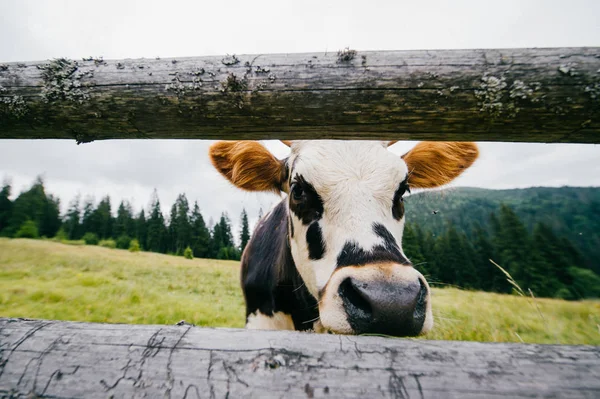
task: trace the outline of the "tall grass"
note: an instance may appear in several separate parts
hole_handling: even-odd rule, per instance
[[[50,241],[0,238],[0,316],[120,323],[144,323],[173,324],[181,320],[203,326],[244,327],[244,304],[239,282],[239,266],[237,262],[185,258],[144,252],[132,253],[128,251],[91,246],[66,245]],[[522,295],[507,295],[462,290],[455,288],[432,288],[435,328],[424,338],[429,339],[541,343],[586,344],[600,345],[600,301],[567,302],[562,300],[533,298],[521,290]]]
[[[111,249],[95,246],[76,246],[38,240],[18,240],[0,239],[0,316],[23,317],[117,323],[172,324],[184,319],[191,323],[206,326],[244,327],[243,299],[239,287],[239,267],[237,262],[210,260],[190,260],[179,257],[144,252],[132,253],[126,250]]]

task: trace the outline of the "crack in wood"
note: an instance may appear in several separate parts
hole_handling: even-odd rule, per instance
[[[600,363],[600,347],[578,346],[441,342],[375,337],[319,335],[305,333],[207,329],[189,326],[127,326],[56,322],[52,328],[32,333],[41,323],[34,321],[9,322],[0,318],[0,349],[13,348],[20,342],[5,367],[0,386],[0,397],[24,397],[29,394],[58,398],[89,397],[93,398],[124,397],[220,398],[225,397],[386,397],[414,399],[456,397],[472,398],[489,396],[512,397],[556,396],[561,397],[599,397],[600,384],[595,375]],[[16,384],[22,374],[21,384]]]
[[[0,378],[2,378],[6,363],[9,361],[12,355],[27,339],[31,338],[34,334],[42,329],[47,326],[53,324],[52,322],[35,322],[40,324],[36,325],[34,323],[34,327],[29,330],[24,336],[15,342],[11,348],[9,353],[4,362],[0,364],[2,366],[0,369]]]
[[[167,375],[169,386],[166,393],[168,398],[171,398],[171,392],[173,388],[175,378],[173,374],[172,365],[173,355],[178,346],[185,336],[190,330],[193,326],[189,326],[180,336],[175,344],[169,352],[169,354],[166,366],[167,370]],[[164,337],[163,340],[164,342]]]

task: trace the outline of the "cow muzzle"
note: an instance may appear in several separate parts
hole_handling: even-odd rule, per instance
[[[319,309],[321,323],[324,329],[337,333],[354,334],[372,333],[399,336],[415,336],[429,331],[433,325],[433,318],[431,308],[430,289],[424,277],[411,266],[401,265],[392,263],[344,267],[335,271],[322,293]]]

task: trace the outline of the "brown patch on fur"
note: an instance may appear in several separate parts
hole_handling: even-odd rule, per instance
[[[282,189],[285,178],[285,167],[283,163],[276,158],[262,145],[255,141],[221,141],[212,145],[209,150],[209,154],[213,165],[218,171],[237,187],[250,191],[272,191],[279,193]]]
[[[420,142],[412,149],[407,153],[402,156],[408,167],[409,173],[409,186],[417,188],[432,188],[441,186],[449,183],[458,176],[465,170],[472,165],[478,156],[478,148],[476,144],[472,142]]]
[[[282,143],[289,147],[291,147],[292,143],[292,141],[290,140],[281,140]]]

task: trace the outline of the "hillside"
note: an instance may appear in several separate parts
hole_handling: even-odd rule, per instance
[[[182,257],[89,246],[68,245],[42,240],[0,238],[0,315],[6,317],[21,317],[116,323],[173,324],[183,319],[201,326],[219,326],[242,327],[244,323],[243,299],[239,283],[239,266],[237,262],[206,259],[187,260]],[[490,293],[434,288],[432,296],[436,327],[425,338],[429,339],[599,345],[600,302],[591,300],[572,302],[553,299],[535,299]]]
[[[493,211],[497,216],[501,203],[510,206],[531,234],[536,223],[542,223],[550,227],[556,235],[567,238],[579,250],[585,261],[585,266],[600,274],[600,188],[563,187],[559,188],[533,187],[524,189],[492,190],[476,188],[455,188],[438,191],[419,192],[406,198],[406,208],[407,222],[417,225],[423,230],[437,235],[446,230],[449,225],[453,225],[459,232],[463,232],[469,237],[473,237],[474,227],[480,224],[486,231],[491,232],[490,215]]]

